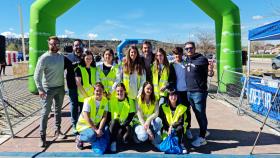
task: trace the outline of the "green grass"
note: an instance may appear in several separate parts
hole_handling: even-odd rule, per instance
[[[256,55],[251,55],[251,58],[272,58],[278,55],[274,54],[254,54]]]

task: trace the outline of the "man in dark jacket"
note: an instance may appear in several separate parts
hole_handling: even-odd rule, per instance
[[[191,105],[194,112],[200,128],[200,133],[198,138],[192,142],[192,145],[196,147],[207,144],[205,137],[208,123],[206,113],[206,101],[208,93],[207,88],[207,80],[208,76],[212,76],[214,75],[213,68],[213,64],[208,64],[208,59],[201,54],[195,52],[195,43],[193,42],[187,42],[185,45],[185,49],[187,53],[186,63],[186,73],[187,93],[188,99]]]
[[[77,67],[81,60],[83,52],[83,45],[81,40],[79,39],[75,39],[73,45],[73,53],[68,54],[65,58],[72,63],[66,67],[67,71],[66,78],[69,95],[70,105],[71,119],[73,131],[73,134],[77,134],[76,130],[76,124],[78,120],[79,115],[78,110],[78,99],[77,88],[75,80],[75,74],[74,69]]]
[[[151,42],[147,41],[144,41],[142,45],[142,63],[145,64],[146,77],[146,81],[148,81],[152,83],[152,79],[151,75],[152,77],[151,67],[155,59],[155,56],[152,51],[152,46]]]

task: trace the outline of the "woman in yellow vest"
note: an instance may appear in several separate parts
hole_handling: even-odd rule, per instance
[[[108,99],[110,95],[111,95],[117,84],[118,83],[119,83],[121,79],[120,80],[119,66],[115,63],[113,61],[114,57],[114,53],[112,49],[106,49],[103,54],[103,58],[104,62],[101,64],[97,66],[96,77],[96,82],[102,82],[105,88],[105,92],[107,93]]]
[[[131,129],[130,124],[135,114],[135,105],[133,100],[127,97],[127,95],[125,87],[123,83],[119,83],[116,87],[116,96],[111,96],[109,103],[109,108],[108,119],[111,118],[110,128],[111,136],[111,150],[112,152],[116,152],[117,148],[117,137],[121,138],[121,141],[127,144],[129,138]]]
[[[154,92],[153,85],[149,82],[145,82],[143,86],[143,90],[140,97],[138,98],[136,106],[137,111],[138,121],[137,120],[134,130],[136,138],[135,136],[134,140],[137,142],[135,143],[144,142],[149,139],[157,148],[161,140],[161,131],[162,122],[160,118],[158,116],[159,112],[159,108],[158,103],[155,97]]]
[[[142,86],[146,80],[146,75],[144,67],[137,48],[136,46],[130,46],[126,54],[126,57],[124,61],[122,73],[123,77],[123,82],[126,88],[128,95],[128,97],[135,100],[137,98],[138,94],[140,94],[142,90]]]
[[[187,107],[182,104],[179,104],[178,101],[178,97],[177,93],[174,88],[172,91],[171,89],[168,95],[168,99],[167,104],[160,105],[159,116],[161,118],[163,126],[162,130],[163,136],[165,132],[166,133],[169,135],[170,135],[173,129],[176,133],[176,135],[179,139],[178,140],[181,145],[182,149],[183,149],[183,153],[187,153],[187,151],[184,145],[185,144],[184,140],[185,140],[183,137],[186,130],[186,126],[187,124],[185,122],[186,117],[186,113]]]
[[[155,94],[157,100],[159,100],[159,105],[160,105],[167,100],[166,98],[167,94],[166,89],[172,87],[174,87],[176,83],[176,74],[174,69],[172,65],[171,67],[167,58],[166,52],[162,48],[158,48],[155,55],[155,60],[154,62],[151,70],[152,74],[152,78]]]
[[[78,109],[80,115],[83,106],[84,100],[84,99],[93,95],[94,88],[93,85],[95,84],[96,80],[95,81],[96,75],[96,70],[95,63],[93,59],[93,55],[90,51],[86,51],[81,61],[80,65],[76,68],[75,73],[76,84],[78,89],[78,104],[79,108]]]
[[[97,82],[94,87],[94,95],[89,97],[84,100],[84,104],[82,112],[79,117],[76,127],[76,129],[79,133],[79,134],[76,139],[77,143],[77,148],[82,149],[83,149],[84,142],[94,143],[95,142],[97,137],[101,137],[109,132],[108,128],[105,128],[106,118],[107,118],[108,104],[108,100],[103,95],[104,91],[104,87],[101,82]]]

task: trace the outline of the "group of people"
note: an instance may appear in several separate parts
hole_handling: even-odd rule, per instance
[[[70,103],[71,119],[73,132],[76,136],[77,148],[82,149],[85,142],[94,143],[97,139],[105,137],[110,140],[109,147],[112,152],[116,152],[118,148],[118,144],[132,142],[139,143],[149,141],[157,148],[164,138],[175,131],[184,153],[187,153],[185,143],[187,139],[191,140],[193,137],[190,129],[191,125],[191,114],[190,109],[192,108],[198,122],[200,129],[199,135],[192,143],[193,146],[198,147],[207,143],[206,139],[207,127],[206,107],[207,91],[207,78],[214,75],[213,69],[213,65],[208,63],[208,59],[202,55],[195,52],[195,42],[186,42],[184,49],[176,46],[172,51],[175,59],[170,64],[167,58],[167,54],[164,49],[159,48],[153,53],[152,44],[148,41],[143,42],[141,55],[135,45],[131,45],[126,53],[126,57],[119,63],[114,63],[114,51],[111,49],[106,49],[103,53],[103,63],[96,65],[92,52],[88,51],[84,51],[82,41],[78,39],[73,41],[73,52],[65,56],[59,52],[59,40],[55,35],[48,38],[48,44],[49,50],[40,57],[37,63],[34,75],[34,79],[41,98],[42,108],[42,114],[40,126],[40,147],[46,147],[46,133],[47,123],[53,100],[55,101],[54,109],[55,113],[55,123],[56,127],[55,136],[59,139],[64,139],[67,137],[61,131],[61,110],[65,93],[64,86],[64,72],[66,72],[66,78]],[[183,61],[184,51],[186,52],[186,59]]]

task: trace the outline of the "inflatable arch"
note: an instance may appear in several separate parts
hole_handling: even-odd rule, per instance
[[[240,22],[239,8],[230,0],[192,0],[196,5],[215,21],[216,43],[217,65],[218,79],[221,80],[223,69],[229,69],[240,72],[242,71],[241,56],[241,45]],[[30,14],[30,30],[29,39],[30,37],[29,46],[30,55],[29,68],[29,73],[31,76],[34,72],[36,64],[38,59],[48,48],[46,41],[50,35],[56,35],[56,19],[80,1],[81,0],[37,0],[32,4]],[[33,78],[29,78],[29,85],[28,87],[30,92],[36,93],[37,91]],[[234,77],[230,75],[225,75],[223,80],[227,83],[231,83],[235,82]],[[225,87],[223,87],[219,90],[225,91]]]

